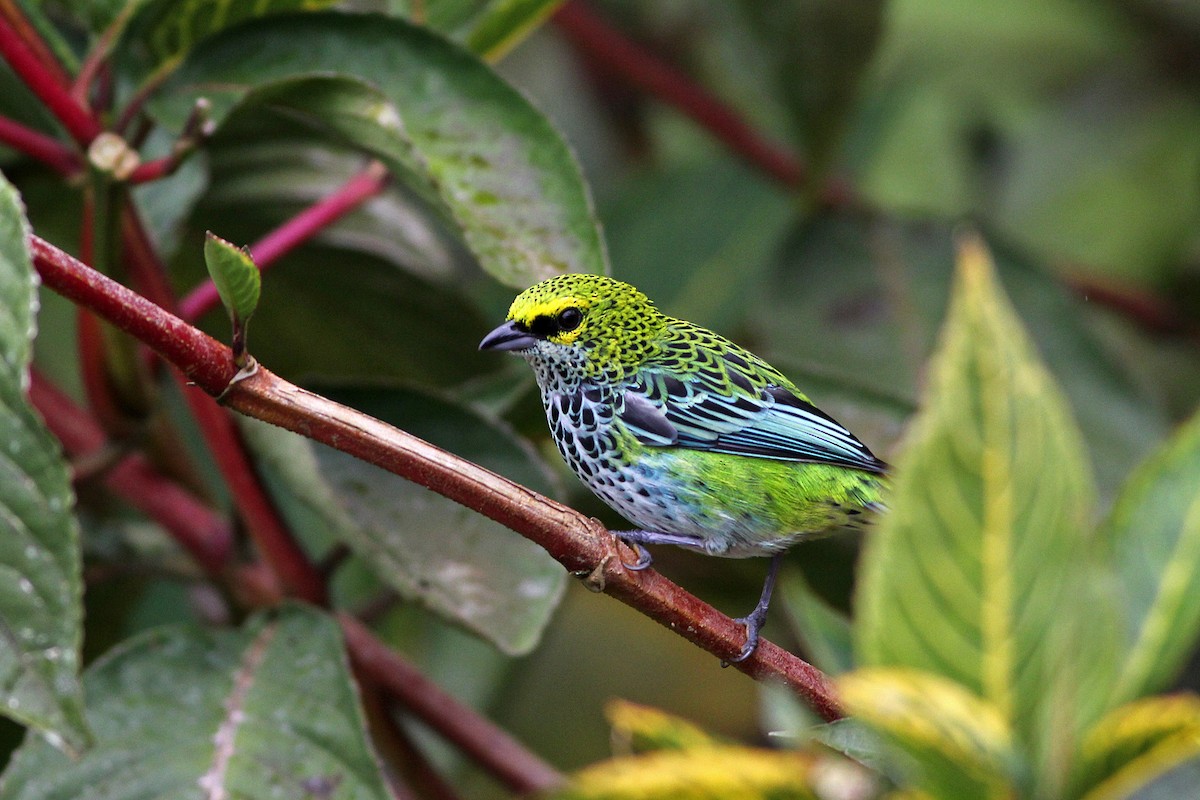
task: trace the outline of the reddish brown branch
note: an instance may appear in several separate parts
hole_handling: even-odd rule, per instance
[[[723,660],[741,652],[744,627],[651,570],[635,573],[624,569],[613,538],[599,522],[384,423],[294,386],[261,368],[254,376],[229,387],[235,371],[229,349],[143,298],[99,274],[35,236],[30,243],[37,268],[46,286],[89,308],[150,346],[183,371],[198,387],[215,396],[229,390],[224,402],[238,411],[289,429],[398,474],[510,527],[543,547],[568,570],[588,575],[595,585]],[[734,666],[752,677],[783,683],[808,701],[820,716],[830,720],[841,715],[831,684],[817,669],[765,640],[750,658]]]
[[[264,270],[293,249],[319,233],[329,225],[380,192],[386,185],[388,177],[385,167],[377,161],[350,179],[337,190],[310,206],[251,246],[251,251],[258,269]],[[219,297],[214,284],[210,279],[192,291],[180,304],[180,315],[187,320],[198,319],[219,304]]]
[[[56,74],[49,70],[38,55],[23,39],[7,17],[0,15],[0,54],[18,76],[47,107],[81,146],[86,147],[102,130],[100,123],[70,95],[69,91]]]
[[[223,518],[180,486],[162,475],[142,456],[134,454],[125,457],[104,474],[103,483],[112,491],[164,527],[209,575],[219,575],[228,562],[233,542],[232,532]],[[31,376],[29,398],[69,456],[76,457],[97,453],[107,446],[107,439],[102,429],[88,414],[34,371]]]
[[[16,150],[42,162],[63,176],[69,176],[79,172],[83,163],[77,153],[66,147],[56,139],[26,127],[15,121],[5,117],[0,117],[0,142]]]
[[[487,769],[513,791],[522,792],[546,791],[564,783],[563,776],[513,739],[508,733],[474,711],[460,703],[417,669],[377,639],[365,626],[347,614],[338,614],[348,647],[357,668],[386,690],[412,713],[424,721]]]

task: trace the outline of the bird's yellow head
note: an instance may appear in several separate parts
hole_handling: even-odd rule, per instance
[[[644,294],[631,285],[603,276],[584,274],[567,274],[548,279],[529,288],[516,298],[510,308],[507,322],[493,330],[480,344],[480,349],[512,351],[524,355],[536,368],[540,365],[565,370],[580,370],[588,377],[617,374],[636,368],[655,347],[655,340],[665,327],[668,321]]]

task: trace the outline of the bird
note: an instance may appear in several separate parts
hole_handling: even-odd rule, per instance
[[[888,467],[845,427],[817,408],[784,374],[741,346],[701,326],[663,314],[646,295],[631,285],[603,275],[570,273],[543,280],[520,293],[511,304],[506,321],[482,338],[479,350],[517,353],[532,367],[552,437],[566,464],[595,495],[637,527],[613,532],[639,556],[629,569],[643,570],[653,562],[646,545],[674,545],[714,556],[736,558],[771,557],[760,600],[748,616],[736,619],[746,628],[746,643],[732,662],[747,660],[757,648],[783,553],[797,542],[858,526],[884,509]]]

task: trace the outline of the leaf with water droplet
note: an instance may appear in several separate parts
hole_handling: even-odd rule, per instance
[[[251,618],[240,630],[219,630],[191,624],[157,629],[123,643],[90,666],[84,680],[89,697],[88,720],[95,733],[95,746],[73,761],[35,737],[25,741],[6,770],[0,800],[45,800],[56,797],[126,798],[136,796],[196,797],[198,785],[207,788],[210,797],[316,797],[385,800],[390,797],[365,733],[364,721],[343,650],[340,630],[326,615],[311,609],[295,606]],[[332,787],[326,794],[313,795],[308,788]]]
[[[35,278],[27,248],[28,226],[17,192],[0,175],[0,443],[0,635],[0,712],[44,734],[71,752],[85,747],[88,738],[76,668],[82,632],[82,586],[78,527],[72,513],[73,497],[68,472],[55,439],[48,433],[26,399],[37,298]]]

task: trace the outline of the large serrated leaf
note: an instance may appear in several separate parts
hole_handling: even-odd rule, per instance
[[[1200,758],[1200,699],[1193,695],[1152,697],[1121,706],[1108,714],[1095,725],[1084,742],[1078,771],[1083,788],[1091,788],[1086,795],[1087,800],[1114,800],[1136,796],[1141,788],[1150,785],[1171,771]]]
[[[74,752],[86,745],[88,738],[77,674],[82,631],[82,585],[78,526],[72,512],[74,501],[69,475],[57,444],[38,419],[25,397],[37,305],[36,282],[27,248],[28,227],[17,192],[0,175],[0,713],[38,730],[58,745]]]
[[[383,800],[390,797],[364,731],[364,722],[342,647],[340,629],[326,617],[310,609],[291,607],[277,614],[256,616],[237,632],[183,625],[152,631],[123,644],[90,667],[84,680],[91,702],[87,715],[96,735],[96,746],[74,762],[36,740],[27,741],[15,755],[0,788],[2,800],[48,800],[68,797],[95,800],[134,800],[138,798],[234,797],[238,798],[313,797],[343,800]]]
[[[906,784],[943,800],[966,798],[1011,798],[1018,761],[1013,746],[1011,731],[997,709],[956,684],[932,674],[900,669],[864,669],[842,676],[838,681],[839,695],[852,716],[878,732],[912,760],[901,768],[907,775]]]
[[[302,505],[365,559],[380,578],[401,593],[483,637],[508,654],[528,653],[536,644],[564,589],[565,573],[542,549],[505,527],[428,490],[344,454],[268,426],[250,423],[244,429],[289,502]],[[322,392],[401,427],[410,432],[536,490],[553,494],[557,491],[536,456],[502,426],[448,400],[413,390],[383,389],[342,390]]]
[[[253,2],[238,2],[234,0],[192,0],[186,3],[175,0],[143,0],[126,28],[118,50],[136,60],[136,69],[143,73],[173,67],[202,39],[219,31],[251,19],[290,12],[319,10],[332,6],[337,0],[257,0]]]
[[[1112,549],[1112,562],[1126,622],[1125,640],[1112,702],[1120,703],[1163,688],[1172,679],[1194,647],[1200,628],[1200,415],[1195,417],[1159,452],[1138,469],[1125,488],[1101,530],[1101,537]]]
[[[1033,753],[1047,788],[1064,779],[1059,767],[1077,733],[1080,715],[1097,712],[1096,687],[1113,654],[1095,649],[1112,642],[1095,632],[1109,629],[1112,610],[1087,591],[1087,535],[1092,499],[1091,477],[1080,437],[1067,406],[998,285],[983,243],[971,238],[962,245],[955,290],[922,406],[897,464],[890,513],[883,516],[867,546],[858,593],[857,651],[862,665],[911,667],[949,678],[990,703]],[[1090,705],[1076,709],[1087,691]],[[1088,638],[1078,629],[1090,622]]]
[[[181,126],[198,96],[212,100],[214,120],[220,121],[254,89],[262,90],[246,102],[271,102],[345,138],[384,161],[401,177],[414,180],[441,204],[483,267],[502,281],[518,287],[560,272],[606,272],[606,258],[589,195],[574,157],[545,117],[477,58],[428,31],[397,20],[371,16],[321,13],[273,19],[269,24],[249,23],[205,41],[150,104],[158,117],[172,126]],[[341,80],[313,79],[313,75],[340,76]]]

